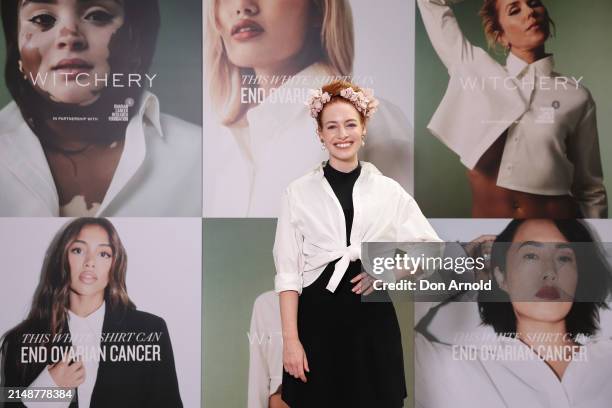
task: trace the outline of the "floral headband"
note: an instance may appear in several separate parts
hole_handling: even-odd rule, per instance
[[[377,109],[379,102],[373,95],[373,91],[370,89],[363,89],[363,91],[356,91],[352,88],[348,87],[340,91],[340,96],[346,99],[354,105],[357,110],[363,114],[366,118],[370,118]],[[309,108],[311,116],[316,119],[323,109],[324,105],[331,100],[331,95],[327,92],[323,92],[322,89],[315,89],[310,90],[310,94],[306,102],[306,104]]]

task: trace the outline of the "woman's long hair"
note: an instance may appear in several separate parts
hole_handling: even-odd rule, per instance
[[[239,120],[250,106],[241,103],[240,97],[241,77],[255,74],[252,68],[239,68],[230,62],[223,44],[216,17],[216,11],[218,0],[210,0],[208,6],[205,39],[205,60],[206,88],[209,94],[209,103],[219,114],[224,125],[228,126]],[[311,0],[313,8],[321,19],[320,32],[315,32],[316,38],[305,38],[318,45],[318,61],[326,66],[331,75],[347,77],[352,74],[354,55],[354,36],[352,15],[350,6],[347,0]]]
[[[113,255],[109,276],[109,283],[105,290],[104,297],[110,308],[122,310],[135,307],[128,297],[126,283],[127,255],[115,228],[106,218],[78,218],[67,225],[55,240],[48,251],[42,273],[40,284],[35,294],[30,312],[25,321],[38,322],[48,327],[49,331],[52,335],[61,332],[65,326],[69,304],[71,278],[68,262],[68,252],[70,247],[85,226],[100,226],[107,232]]]
[[[18,327],[29,328],[35,327],[52,335],[63,332],[67,321],[67,311],[70,306],[70,290],[71,278],[68,260],[68,252],[71,245],[77,238],[82,229],[87,226],[99,226],[107,232],[113,256],[109,276],[108,286],[105,288],[104,299],[111,310],[123,311],[136,308],[129,298],[126,285],[127,255],[117,232],[111,222],[103,218],[78,218],[71,222],[59,232],[51,244],[46,254],[42,269],[40,282],[36,290],[28,316]]]
[[[55,335],[65,332],[67,328],[67,318],[70,305],[70,291],[71,277],[68,260],[69,248],[76,239],[83,228],[87,226],[98,226],[104,229],[108,235],[113,257],[110,268],[108,284],[104,292],[104,298],[107,310],[120,314],[136,308],[128,296],[126,284],[127,255],[119,236],[111,222],[103,218],[79,218],[72,221],[59,232],[52,242],[46,254],[42,268],[40,282],[35,292],[29,314],[24,321],[3,336],[1,350],[3,367],[7,364],[17,364],[10,370],[20,372],[20,383],[30,376],[32,367],[20,363],[7,354],[7,349],[16,345],[9,345],[7,340],[20,341],[22,334],[31,333],[49,335],[50,339],[46,346],[52,345]]]

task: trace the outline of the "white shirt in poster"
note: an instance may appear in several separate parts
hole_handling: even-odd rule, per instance
[[[248,408],[268,408],[270,397],[278,391],[282,382],[283,370],[283,348],[279,296],[273,291],[268,291],[258,296],[254,303],[252,314],[250,329],[248,334],[249,346],[248,406]]]
[[[582,348],[579,357],[569,364],[561,380],[546,363],[537,359],[533,351],[519,340],[497,337],[491,327],[481,325],[475,301],[475,292],[463,295],[465,302],[433,303],[415,303],[415,321],[419,323],[415,340],[415,399],[417,408],[472,408],[476,406],[495,408],[527,407],[532,408],[607,408],[612,398],[612,390],[607,384],[612,373],[612,340],[606,337],[609,333],[604,330],[594,340],[586,342]],[[508,358],[500,358],[500,349],[507,353]],[[433,316],[429,315],[424,319],[428,311],[434,312]]]
[[[438,237],[412,197],[395,181],[382,175],[371,163],[361,162],[362,169],[353,189],[354,218],[348,248],[344,214],[339,202],[323,173],[323,164],[290,184],[283,195],[277,226],[273,252],[276,269],[275,288],[276,292],[291,290],[301,293],[302,289],[314,282],[328,264],[338,258],[334,272],[327,286],[328,291],[334,292],[347,269],[349,262],[361,259],[361,243],[366,242],[441,242]]]
[[[75,314],[71,311],[68,311],[68,326],[72,341],[72,347],[76,354],[83,355],[82,359],[85,371],[85,377],[84,381],[78,388],[78,404],[80,408],[89,408],[97,377],[99,362],[96,358],[92,358],[96,352],[100,347],[105,311],[105,301],[101,306],[95,311],[86,317],[81,317]],[[30,386],[33,388],[53,388],[58,387],[46,367]],[[35,403],[23,403],[29,408],[69,408],[70,402],[61,402],[45,403],[37,402]]]
[[[554,72],[554,59],[550,56],[529,64],[510,53],[504,66],[498,63],[483,49],[473,46],[463,34],[450,6],[461,0],[418,0],[421,15],[432,45],[449,72],[450,78],[447,90],[428,126],[431,133],[458,155],[465,166],[472,170],[486,150],[507,130],[507,136],[497,179],[497,186],[527,193],[545,195],[572,195],[577,201],[585,218],[607,218],[607,199],[603,178],[596,118],[596,107],[589,91],[582,84],[583,78],[566,77]]]
[[[138,111],[129,122],[126,132],[123,152],[103,201],[94,216],[201,216],[201,128],[172,116],[160,113],[158,97],[149,92],[144,92]],[[39,140],[24,120],[16,104],[12,102],[0,111],[0,211],[0,216],[11,217],[23,216],[36,217],[60,216],[59,198],[49,166]]]
[[[420,408],[446,408],[450,406],[458,408],[480,406],[491,408],[523,407],[536,408],[607,408],[612,400],[612,390],[609,386],[609,380],[612,375],[612,340],[602,340],[583,345],[585,361],[572,361],[567,368],[561,381],[544,361],[536,360],[497,360],[493,357],[457,360],[461,354],[453,346],[430,342],[422,334],[417,334],[415,342],[415,388],[416,406]],[[510,347],[514,354],[524,356],[532,352],[522,341],[506,339],[489,346]],[[475,356],[481,354],[480,348],[476,348]]]
[[[328,156],[328,152],[322,149],[316,130],[316,124],[304,102],[310,89],[319,88],[332,79],[333,75],[321,63],[315,63],[294,76],[300,81],[288,82],[276,89],[275,94],[249,110],[246,115],[246,120],[229,127],[217,123],[218,119],[211,114],[205,125],[203,171],[204,192],[203,203],[205,217],[277,217],[279,213],[279,198],[287,185],[310,169],[313,163],[324,161]],[[366,144],[361,153],[362,158],[375,164],[386,175],[396,180],[408,191],[412,192],[413,134],[408,119],[397,106],[382,100],[379,108],[367,126]]]

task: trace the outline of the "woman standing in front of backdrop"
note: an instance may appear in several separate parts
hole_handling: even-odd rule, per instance
[[[27,318],[3,337],[0,350],[2,381],[2,387],[59,387],[76,389],[77,399],[59,406],[66,408],[113,407],[131,408],[136,407],[182,407],[169,332],[164,319],[137,309],[128,296],[126,284],[127,255],[115,228],[108,220],[101,218],[79,218],[69,223],[53,242],[47,256],[40,282]],[[56,347],[74,350],[78,358],[64,358],[59,361],[45,361],[23,362],[23,351],[40,347],[46,348],[49,356],[54,355],[48,351]],[[143,360],[112,358],[113,350],[129,352],[128,347],[142,347],[146,344],[159,349],[159,359],[147,357]],[[28,341],[28,334],[48,335],[48,340],[40,342]],[[95,358],[93,351],[100,350],[103,345],[109,351],[105,357]],[[117,338],[117,334],[125,334],[140,333],[126,340]],[[39,403],[13,404],[19,406],[37,407]],[[159,337],[159,340],[142,339],[144,337]]]
[[[446,94],[428,126],[430,131],[454,152],[468,169],[468,177],[472,191],[472,216],[476,218],[525,218],[548,217],[557,219],[578,217],[607,218],[607,196],[604,188],[596,119],[596,106],[589,92],[581,83],[581,79],[564,77],[554,71],[554,57],[544,49],[554,25],[542,0],[485,0],[480,12],[488,41],[493,46],[502,46],[508,54],[505,67],[501,65],[480,48],[473,46],[463,34],[450,6],[458,0],[417,0],[432,45],[449,71],[450,81]]]
[[[279,292],[283,337],[283,359],[285,370],[282,385],[282,398],[291,408],[306,407],[334,407],[338,406],[400,408],[406,395],[400,332],[394,308],[385,292],[376,292],[383,297],[381,302],[363,303],[360,295],[368,295],[372,292],[371,277],[361,270],[361,243],[371,241],[404,242],[439,241],[438,237],[422,214],[413,198],[408,195],[398,183],[382,175],[372,164],[358,161],[358,153],[364,144],[368,143],[366,126],[376,107],[376,101],[368,93],[349,83],[336,81],[313,93],[309,101],[311,116],[315,118],[320,145],[329,152],[329,160],[290,184],[283,195],[273,251],[276,269],[275,290]]]

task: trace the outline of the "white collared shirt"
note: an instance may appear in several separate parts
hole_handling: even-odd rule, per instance
[[[101,306],[88,316],[81,317],[68,310],[68,325],[71,338],[72,348],[76,354],[81,355],[85,371],[85,377],[84,381],[78,388],[78,402],[79,408],[89,408],[97,377],[99,364],[99,360],[94,357],[95,351],[100,348],[103,325],[105,314],[105,301]],[[47,368],[45,368],[29,387],[38,388],[51,388],[58,387],[51,376]],[[62,403],[53,402],[55,403],[38,403],[26,404],[28,408],[32,407],[47,408],[66,408],[70,406],[70,402]]]
[[[491,327],[480,325],[476,302],[450,302],[441,306],[435,316],[427,318],[426,336],[417,332],[415,340],[415,399],[417,408],[470,408],[476,406],[495,408],[527,407],[532,408],[606,408],[612,399],[612,389],[607,385],[612,374],[612,340],[600,337],[585,344],[581,350],[580,357],[570,362],[561,381],[546,363],[535,358],[534,352],[518,339],[497,337]],[[438,303],[417,303],[415,307],[416,315],[415,322],[420,322],[428,308]],[[443,342],[433,342],[427,338],[433,334]]]
[[[203,169],[204,167],[204,217],[277,217],[279,213],[279,203],[278,198],[289,183],[311,169],[313,163],[320,162],[328,158],[328,151],[322,150],[316,131],[316,124],[304,102],[309,89],[318,88],[330,81],[333,75],[322,63],[315,63],[294,76],[299,82],[288,82],[276,89],[275,94],[286,95],[282,98],[269,97],[246,113],[246,121],[227,127],[217,123],[219,119],[210,114],[205,120]],[[382,99],[379,108],[367,126],[366,144],[362,151],[362,157],[376,165],[388,176],[396,180],[408,191],[413,191],[413,136],[410,122],[399,108]]]
[[[361,172],[353,188],[354,215],[349,247],[346,246],[346,229],[344,213],[338,200],[323,173],[323,164],[290,184],[283,195],[277,226],[273,252],[276,269],[275,288],[276,292],[291,290],[301,293],[302,289],[314,282],[330,261],[340,259],[335,266],[335,270],[327,286],[328,291],[334,292],[347,269],[349,262],[361,259],[361,243],[366,242],[440,242],[439,238],[423,215],[415,201],[396,181],[382,175],[371,163],[361,162]]]
[[[606,385],[612,373],[612,345],[609,328],[604,325],[610,311],[602,310],[602,331],[585,343],[580,356],[569,364],[561,381],[543,361],[524,357],[534,357],[532,350],[519,340],[497,336],[492,327],[482,325],[476,300],[478,292],[465,292],[451,302],[415,302],[415,323],[420,332],[416,334],[415,347],[416,408],[445,408],[449,406],[461,408],[471,408],[475,404],[493,408],[523,407],[536,408],[603,408],[608,406],[612,393]],[[511,352],[503,359],[488,358],[499,347]],[[439,392],[442,386],[445,392]]]
[[[497,180],[498,186],[521,192],[544,195],[572,195],[577,201],[585,218],[607,218],[607,200],[603,179],[596,119],[596,106],[588,90],[581,84],[582,78],[565,77],[553,72],[554,62],[551,56],[529,64],[510,53],[504,68],[483,49],[473,46],[463,34],[450,6],[458,0],[418,0],[422,18],[433,46],[449,72],[450,80],[446,93],[427,128],[461,158],[462,163],[472,170],[483,154],[504,132],[508,131]]]
[[[258,296],[254,303],[251,320],[250,330],[248,334],[249,348],[248,408],[268,408],[270,396],[277,392],[282,382],[283,366],[283,347],[279,297],[274,291],[268,291]]]
[[[146,91],[142,96],[138,112],[132,118],[126,130],[124,149],[106,194],[95,216],[201,216],[201,128],[171,116],[160,113],[159,102],[156,96]],[[0,211],[0,216],[60,216],[58,193],[47,161],[40,142],[24,120],[16,104],[12,102],[0,111]]]

